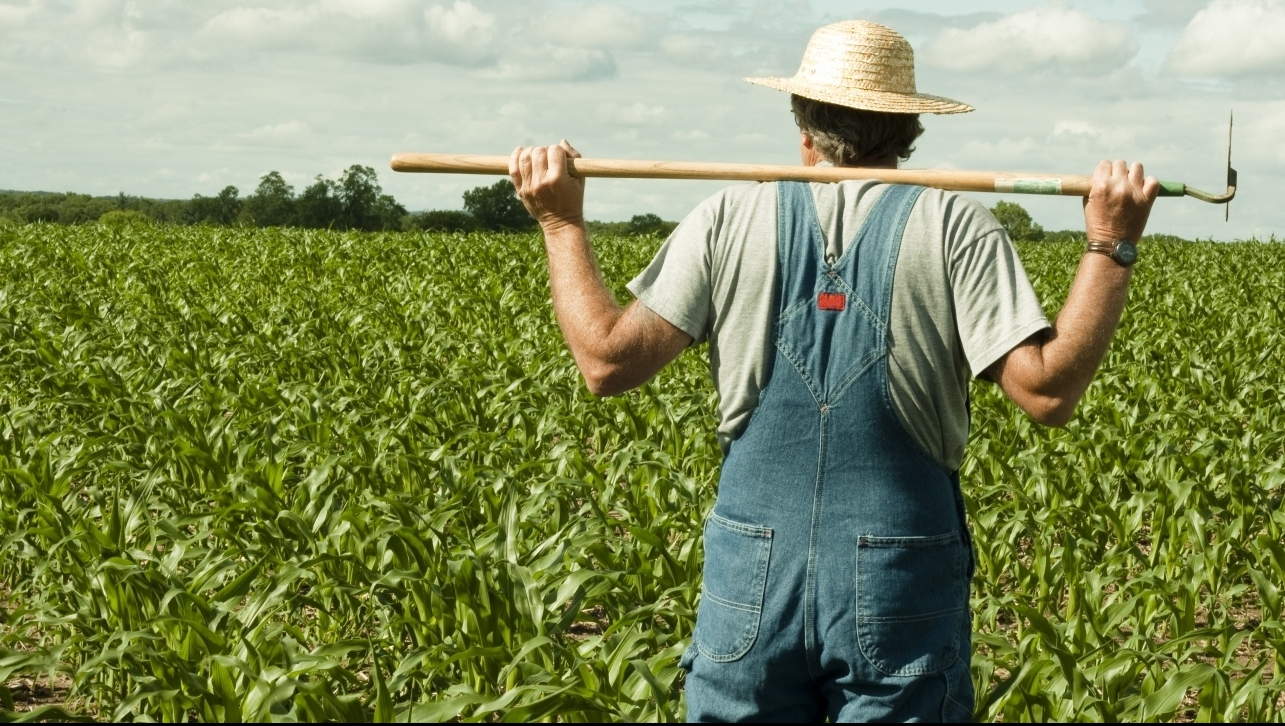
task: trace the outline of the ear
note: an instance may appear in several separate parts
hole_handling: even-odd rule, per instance
[[[811,136],[805,133],[801,133],[801,144],[804,149],[810,150],[814,150],[814,144],[813,140]]]

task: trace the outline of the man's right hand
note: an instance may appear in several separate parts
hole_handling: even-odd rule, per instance
[[[1104,160],[1097,165],[1093,175],[1090,195],[1083,201],[1088,241],[1110,241],[1125,239],[1137,242],[1143,234],[1152,205],[1157,197],[1160,189],[1158,180],[1151,176],[1144,177],[1143,167],[1139,162],[1127,166],[1123,160],[1110,161]]]

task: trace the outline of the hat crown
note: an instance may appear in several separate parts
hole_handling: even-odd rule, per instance
[[[908,94],[916,94],[913,49],[904,37],[885,26],[866,21],[844,21],[822,27],[813,34],[804,53],[796,78],[814,83],[872,91]]]

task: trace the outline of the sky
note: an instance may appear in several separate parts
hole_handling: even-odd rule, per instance
[[[743,76],[793,76],[811,32],[827,22],[872,19],[903,33],[915,48],[918,89],[972,104],[973,114],[922,117],[926,130],[906,167],[1089,174],[1100,158],[1137,160],[1158,177],[1218,192],[1224,187],[1229,111],[1236,116],[1234,158],[1241,190],[1225,223],[1222,209],[1190,199],[1160,199],[1148,230],[1215,240],[1285,237],[1285,205],[1276,201],[1285,184],[1285,0],[943,1],[809,0],[311,0],[0,0],[0,188],[185,198],[235,185],[247,196],[266,172],[276,169],[299,191],[319,174],[335,177],[353,163],[375,167],[384,189],[412,210],[462,208],[461,192],[493,181],[489,177],[393,173],[387,159],[396,151],[507,154],[517,145],[549,144],[565,138],[590,157],[777,163],[798,163],[798,138],[786,94],[743,82]],[[587,185],[586,214],[591,219],[621,220],[647,212],[678,220],[722,183],[594,179]],[[1071,198],[979,196],[989,206],[1001,199],[1020,202],[1048,229],[1082,229],[1081,205]]]

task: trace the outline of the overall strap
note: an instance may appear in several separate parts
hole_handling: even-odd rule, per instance
[[[818,222],[809,184],[805,182],[778,182],[778,251],[778,305],[777,314],[778,320],[787,308],[802,299],[811,297],[817,279],[825,268],[825,239]]]
[[[892,283],[903,234],[911,211],[924,188],[919,186],[889,185],[883,191],[856,234],[834,266],[842,278],[849,281],[857,296],[886,328],[890,313]]]

